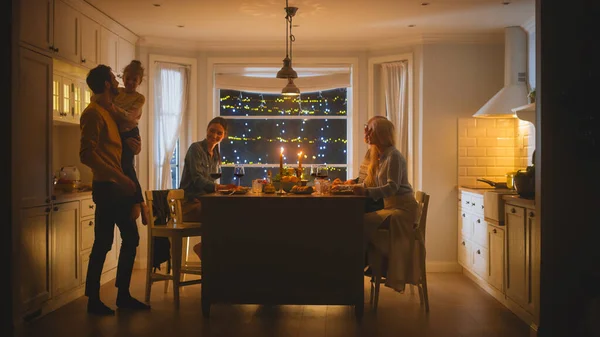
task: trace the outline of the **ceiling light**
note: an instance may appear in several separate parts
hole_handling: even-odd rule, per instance
[[[282,95],[285,96],[298,96],[300,95],[300,91],[298,87],[295,84],[292,78],[288,78],[288,83],[282,90]]]
[[[427,6],[431,3],[427,2],[422,2],[421,5],[423,6]]]
[[[501,4],[506,5],[508,5],[512,2],[508,1],[505,1]]]
[[[186,26],[183,25],[177,25],[178,28],[182,28]]]
[[[294,35],[292,33],[292,21],[298,9],[297,7],[288,7],[288,0],[286,0],[286,5],[285,9],[286,13],[286,55],[283,61],[283,66],[278,72],[276,76],[278,78],[297,78],[297,72],[293,69],[292,64],[292,54],[293,48],[292,46],[295,39]]]
[[[412,24],[407,26],[410,28],[412,28],[416,26],[417,25]]]
[[[162,6],[159,4],[153,4],[153,6],[158,7]]]

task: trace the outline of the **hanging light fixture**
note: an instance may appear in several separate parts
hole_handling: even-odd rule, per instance
[[[294,83],[293,79],[298,78],[297,72],[293,68],[292,64],[293,54],[293,42],[295,41],[295,37],[292,33],[292,21],[298,9],[297,7],[290,7],[287,0],[285,9],[286,13],[286,56],[283,61],[283,67],[278,72],[276,76],[277,78],[288,79],[288,83],[282,90],[282,95],[287,96],[296,96],[300,95],[300,90]]]
[[[289,7],[288,0],[286,0],[286,5],[285,9],[286,13],[286,55],[283,61],[283,66],[278,72],[276,77],[284,79],[287,78],[297,78],[297,72],[293,69],[292,64],[292,52],[293,50],[292,45],[295,40],[295,38],[292,32],[292,21],[298,9],[297,7]]]
[[[292,78],[288,78],[288,83],[282,90],[282,95],[287,96],[296,96],[300,95],[300,91],[298,87],[295,84]]]

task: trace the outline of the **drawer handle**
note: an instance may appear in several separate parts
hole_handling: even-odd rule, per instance
[[[529,217],[534,217],[535,216],[534,212],[530,212],[529,215]]]
[[[94,205],[89,205],[89,207],[88,205],[89,209],[94,209]]]
[[[91,226],[93,226],[93,221],[89,221],[88,225]]]
[[[469,205],[471,203],[468,201],[466,201],[466,204]]]
[[[484,209],[484,205],[481,205],[481,209]]]
[[[45,209],[45,212],[48,213],[51,211],[51,207],[50,209],[49,207]]]
[[[479,219],[477,219],[477,223],[481,223],[481,220]]]
[[[481,254],[480,250],[477,250],[477,254]]]
[[[54,207],[53,209],[54,211],[58,211],[60,209],[58,207]]]
[[[511,213],[516,213],[516,210],[513,208],[511,208]]]
[[[466,245],[465,241],[462,241],[462,245],[465,246],[466,246]]]
[[[495,229],[493,229],[493,233],[497,233],[497,230]]]
[[[474,203],[472,203],[472,206],[476,206],[476,204]]]
[[[465,217],[466,216],[463,212],[462,215],[462,217]]]

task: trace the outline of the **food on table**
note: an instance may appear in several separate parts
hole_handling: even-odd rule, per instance
[[[275,188],[273,184],[266,184],[263,188],[263,193],[275,193]]]
[[[330,192],[333,194],[353,194],[353,185],[339,184],[332,186]]]
[[[294,185],[290,191],[292,193],[305,194],[309,194],[314,192],[314,190],[312,186],[302,186]]]
[[[345,183],[339,178],[337,178],[332,182],[332,186],[336,186],[337,185]]]

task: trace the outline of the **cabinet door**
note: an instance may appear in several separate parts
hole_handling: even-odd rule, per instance
[[[12,148],[13,186],[19,186],[13,190],[14,200],[18,208],[38,206],[49,203],[52,190],[51,148],[52,116],[52,59],[24,48],[19,49],[20,54],[18,74],[17,97],[12,123]]]
[[[86,67],[91,69],[98,65],[99,59],[100,31],[101,25],[84,15],[81,15],[81,64]]]
[[[55,120],[63,118],[62,105],[62,76],[57,74],[53,74],[52,89],[52,103],[53,119]]]
[[[52,252],[51,256],[52,260],[52,296],[57,296],[78,286],[80,282],[79,257],[80,253],[78,244],[79,222],[80,217],[79,210],[79,201],[56,204],[52,210],[51,234],[52,240]]]
[[[472,268],[471,244],[469,240],[467,240],[462,237],[459,237],[458,252],[458,261],[460,265],[469,270],[473,269]]]
[[[459,216],[459,235],[461,235],[466,239],[471,240],[473,236],[473,223],[471,214],[463,210],[461,210]]]
[[[43,302],[47,301],[50,297],[50,280],[48,234],[48,227],[50,219],[50,205],[45,206],[25,209],[20,212],[19,226],[15,227],[16,232],[15,234],[18,238],[13,250],[15,259],[14,267],[15,273],[15,277],[13,281],[14,293],[16,297],[16,312],[20,314],[34,311],[40,308]]]
[[[504,230],[490,225],[488,225],[489,257],[488,271],[489,269],[488,281],[492,286],[504,293],[504,251],[505,243]]]
[[[529,270],[530,266],[529,260],[530,256],[528,249],[529,245],[527,242],[530,236],[529,231],[529,227],[526,223],[524,208],[507,204],[505,208],[506,212],[505,214],[507,237],[507,276],[506,293],[509,298],[526,309],[529,299],[529,280],[530,274]]]
[[[100,63],[109,66],[113,71],[116,75],[118,72],[117,67],[118,51],[119,37],[114,33],[104,27],[101,27],[100,59]]]
[[[120,76],[121,83],[122,81],[122,74],[123,68],[129,64],[135,57],[135,46],[131,43],[124,39],[119,36],[118,53],[118,57],[117,72]]]
[[[530,307],[530,311],[534,316],[535,321],[539,324],[539,317],[540,273],[541,245],[541,231],[537,219],[535,209],[526,209],[527,223],[530,229],[531,238],[530,239],[531,246],[530,250],[531,254],[531,269],[530,267],[531,275],[531,291],[529,307]]]
[[[54,0],[19,0],[20,10],[19,8],[20,16],[19,20],[20,26],[20,40],[28,44],[48,52],[52,52],[53,42],[53,36]]]
[[[55,0],[55,9],[54,13],[55,17],[54,23],[54,45],[58,55],[68,60],[80,64],[79,25],[79,13],[74,9],[60,0]]]

